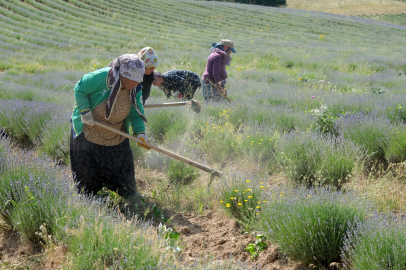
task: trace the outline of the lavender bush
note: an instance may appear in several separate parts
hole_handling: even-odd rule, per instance
[[[50,168],[51,160],[43,159],[36,159],[32,155],[32,153],[20,151],[16,152],[12,155],[8,155],[0,177],[1,186],[0,193],[0,211],[5,222],[9,224],[12,228],[18,231],[31,241],[39,241],[40,237],[36,233],[41,225],[46,224],[46,228],[50,230],[56,220],[62,217],[66,210],[66,205],[73,191],[73,187],[70,181],[66,178],[58,179],[58,167]],[[28,158],[33,158],[33,163],[23,161]]]
[[[8,141],[3,138],[0,141],[0,149],[8,151],[0,176],[0,210],[2,221],[29,240],[34,242],[41,241],[48,245],[58,244],[67,246],[69,251],[68,258],[68,265],[75,269],[88,269],[94,266],[122,267],[126,268],[130,266],[145,267],[152,267],[157,264],[159,257],[157,252],[160,244],[155,231],[151,230],[149,224],[138,223],[133,220],[127,221],[120,213],[108,208],[109,201],[99,201],[77,194],[72,179],[57,166],[50,167],[52,160],[37,157],[34,153],[30,152],[17,151],[11,152],[8,147]]]
[[[399,125],[391,130],[388,141],[387,146],[387,148],[385,152],[385,159],[390,163],[398,163],[406,161],[406,127],[403,125]]]
[[[330,188],[316,188],[308,189],[300,187],[292,190],[281,188],[276,188],[267,193],[265,197],[269,205],[263,208],[263,213],[260,220],[262,228],[269,236],[271,240],[279,244],[282,252],[286,253],[291,259],[300,261],[306,265],[311,264],[322,266],[327,266],[332,262],[338,262],[340,259],[340,249],[343,245],[344,238],[346,232],[357,218],[363,219],[370,212],[372,205],[364,196],[348,191],[347,192],[335,191]]]
[[[17,100],[0,100],[0,124],[8,135],[13,137],[20,141],[32,141],[41,136],[41,131],[47,121],[51,120],[53,116],[61,111],[65,110],[56,104],[40,102],[33,102]]]
[[[376,113],[366,114],[362,112],[359,113],[347,114],[338,121],[338,125],[342,132],[344,140],[350,140],[357,145],[361,146],[366,155],[367,167],[371,166],[372,164],[381,163],[386,164],[385,153],[387,148],[389,133],[393,126],[391,124],[387,117],[379,117]]]
[[[363,155],[359,147],[348,141],[344,141],[342,137],[326,137],[314,132],[307,133],[289,133],[283,137],[277,147],[278,159],[284,170],[291,180],[295,182],[308,185],[321,184],[328,184],[336,186],[340,186],[346,181],[348,176],[359,162]]]
[[[365,221],[361,219],[352,221],[355,226],[351,226],[345,237],[344,243],[342,250],[341,256],[345,269],[350,269],[359,270],[363,269],[380,270],[398,270],[405,268],[406,260],[406,249],[405,245],[406,239],[406,221],[404,217],[394,215],[390,213],[376,213]]]
[[[104,268],[111,269],[127,269],[131,268],[142,269],[155,269],[160,259],[158,251],[162,246],[163,242],[158,237],[157,233],[153,230],[149,224],[145,224],[139,223],[135,220],[127,220],[123,217],[120,217],[116,212],[106,209],[103,204],[87,201],[83,210],[87,211],[87,214],[83,214],[77,219],[70,221],[70,226],[65,229],[69,235],[68,240],[69,249],[71,256],[68,257],[68,266],[74,269],[100,269]]]

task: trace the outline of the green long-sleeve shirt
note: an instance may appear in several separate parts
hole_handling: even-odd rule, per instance
[[[108,99],[110,92],[107,87],[106,80],[110,67],[106,67],[87,74],[82,77],[80,81],[78,81],[74,89],[76,102],[71,121],[72,121],[73,128],[75,133],[75,137],[79,135],[83,130],[84,125],[81,120],[81,112],[88,110],[93,110],[98,105]],[[133,106],[131,106],[130,112],[124,123],[127,133],[130,134],[130,125],[135,135],[141,132],[145,132],[145,125],[141,118]],[[136,95],[136,100],[138,107],[144,115],[144,109],[141,101],[142,91],[139,91]]]

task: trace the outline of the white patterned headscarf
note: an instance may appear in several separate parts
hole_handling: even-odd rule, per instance
[[[110,91],[110,95],[107,101],[106,108],[106,114],[105,118],[108,119],[110,118],[117,96],[121,88],[121,83],[120,76],[127,78],[134,81],[142,82],[145,71],[145,67],[144,63],[137,55],[133,54],[125,54],[120,56],[116,59],[109,63],[110,70],[106,79],[106,83]],[[136,101],[136,91],[134,87],[130,93],[130,97],[132,104],[144,122],[148,121],[138,107]]]
[[[149,47],[144,47],[146,48],[141,49],[137,54],[139,57],[144,63],[146,68],[157,67],[159,64],[158,57],[153,48]]]

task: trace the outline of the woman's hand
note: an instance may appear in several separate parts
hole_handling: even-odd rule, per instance
[[[222,95],[220,96],[227,97],[227,92],[224,86],[218,86],[217,88],[218,92]]]
[[[81,114],[81,119],[82,123],[88,125],[93,126],[95,122],[94,119],[94,117],[91,111],[89,110],[88,112],[82,115]]]
[[[150,143],[149,142],[145,133],[141,133],[137,135],[137,138],[141,140],[142,142],[143,140],[143,143],[137,142],[138,146],[143,147],[145,149],[150,150],[150,149],[146,144],[146,143]]]

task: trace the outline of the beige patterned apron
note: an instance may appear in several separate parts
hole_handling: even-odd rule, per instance
[[[111,127],[117,129],[121,131],[126,132],[123,122],[128,116],[132,105],[130,98],[130,90],[121,89],[119,92],[110,117],[109,120],[105,120],[106,108],[107,100],[96,106],[96,108],[92,111],[95,120]],[[99,145],[110,146],[114,146],[119,144],[125,140],[125,137],[108,130],[102,127],[96,126],[85,125],[83,130],[85,135],[86,139],[91,142]]]

